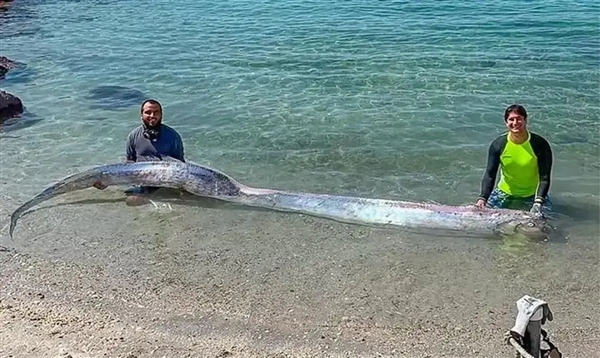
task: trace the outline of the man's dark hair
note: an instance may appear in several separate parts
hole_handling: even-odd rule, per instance
[[[506,122],[510,113],[515,112],[524,117],[525,121],[527,118],[527,113],[526,109],[522,106],[517,104],[513,104],[506,109],[504,114],[504,118],[505,122]]]
[[[140,112],[143,113],[143,109],[144,105],[148,103],[156,105],[159,107],[161,113],[162,115],[163,111],[161,104],[157,100],[151,99],[147,99],[142,103],[140,108]]]

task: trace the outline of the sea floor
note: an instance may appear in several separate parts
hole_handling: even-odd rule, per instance
[[[320,357],[511,357],[515,352],[503,342],[503,334],[514,325],[517,299],[527,294],[548,301],[555,320],[546,324],[552,340],[567,357],[595,357],[600,337],[599,286],[597,241],[560,240],[536,242],[429,236],[344,224],[308,216],[242,208],[206,199],[157,197],[156,206],[127,207],[119,190],[91,190],[65,195],[22,217],[12,242],[5,234],[0,243],[11,250],[0,253],[3,274],[0,279],[0,356],[5,357]],[[3,205],[0,225],[4,226],[10,213]]]

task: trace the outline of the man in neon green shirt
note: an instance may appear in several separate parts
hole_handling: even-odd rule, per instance
[[[481,193],[476,202],[476,206],[483,207],[521,209],[528,209],[533,212],[540,212],[543,206],[550,210],[552,205],[548,197],[553,159],[552,150],[547,140],[541,136],[527,130],[527,113],[524,107],[520,105],[511,105],[505,111],[504,117],[508,132],[499,136],[491,144],[488,151],[487,166],[481,183]],[[495,183],[498,170],[500,168],[500,179],[495,189],[492,191]]]

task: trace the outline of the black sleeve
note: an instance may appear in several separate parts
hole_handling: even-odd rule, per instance
[[[541,199],[542,203],[546,198],[550,189],[551,177],[551,173],[553,162],[553,155],[551,147],[549,143],[546,139],[539,135],[532,133],[531,138],[531,146],[538,159],[539,180],[539,184],[536,195],[536,201]]]
[[[176,154],[177,152],[177,157],[180,161],[185,163],[184,146],[181,136],[177,133],[177,146],[176,144],[177,149]]]
[[[500,157],[503,150],[506,145],[507,141],[506,135],[504,135],[499,137],[490,144],[488,151],[487,163],[483,178],[481,184],[481,190],[479,198],[487,201],[492,191],[495,184],[498,170],[500,163]]]
[[[135,149],[135,142],[133,132],[131,132],[128,136],[126,142],[126,159],[129,161],[136,161],[137,157]]]

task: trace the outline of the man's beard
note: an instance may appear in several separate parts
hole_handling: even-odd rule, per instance
[[[148,139],[157,139],[160,134],[161,121],[157,121],[154,125],[150,125],[145,122],[143,122],[144,131],[143,132],[143,136]]]

